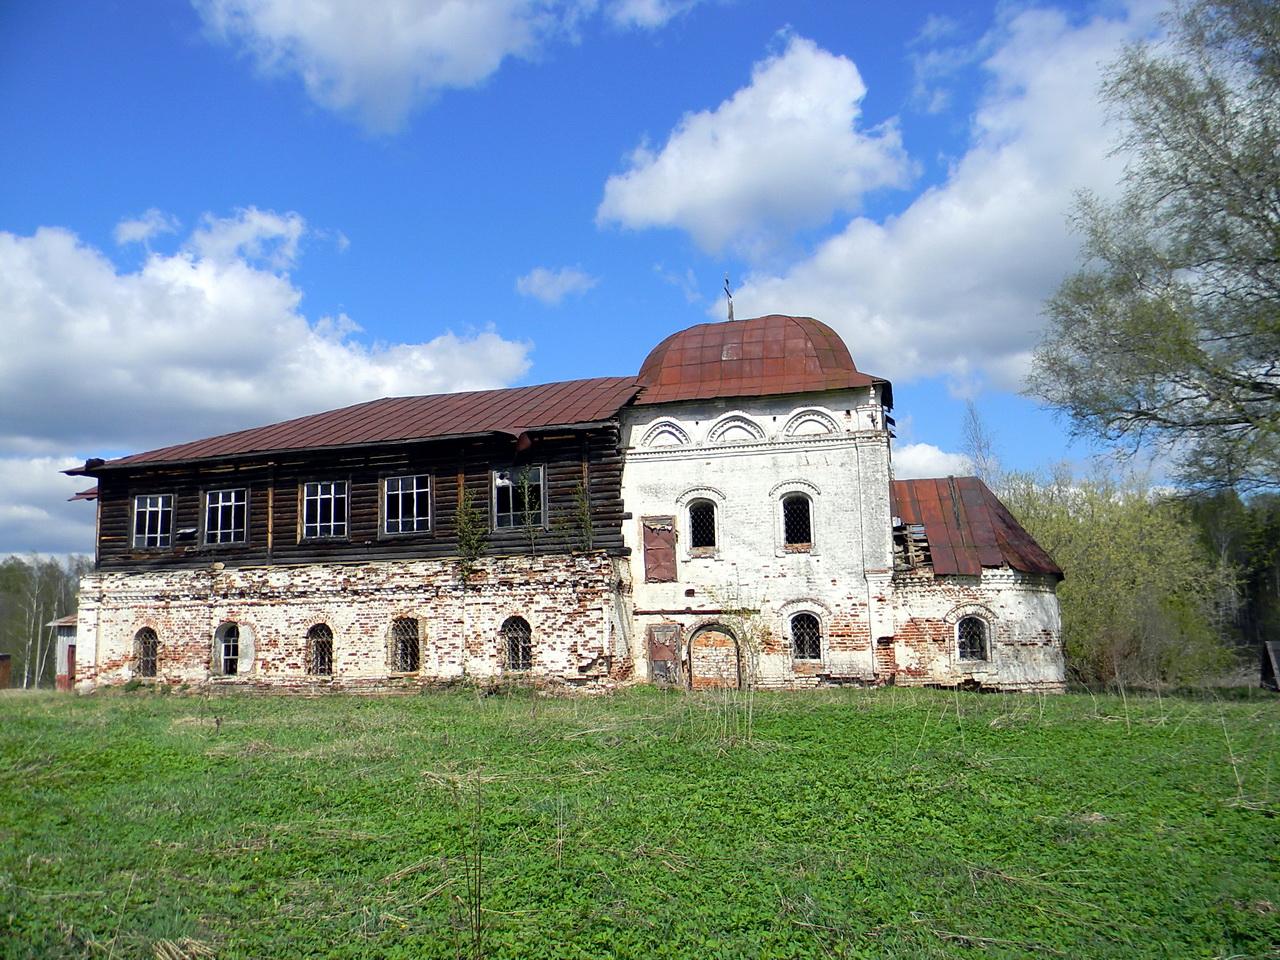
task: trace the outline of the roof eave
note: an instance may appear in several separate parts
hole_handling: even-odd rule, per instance
[[[586,430],[603,428],[617,421],[607,419],[603,420],[534,426],[518,430],[491,430],[423,437],[416,437],[342,444],[278,448],[194,457],[132,461],[128,458],[100,462],[97,466],[90,467],[91,459],[83,466],[62,471],[66,475],[99,477],[104,472],[124,472],[135,469],[234,461],[241,461],[318,452],[332,452],[491,437],[505,437],[519,443],[523,436],[558,430]]]

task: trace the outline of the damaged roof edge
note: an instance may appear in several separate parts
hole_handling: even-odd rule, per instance
[[[634,400],[641,385],[632,377],[602,377],[492,390],[380,399],[276,423],[167,446],[106,461],[92,457],[81,467],[63,471],[71,476],[89,475],[146,465],[190,463],[282,455],[292,452],[360,448],[428,441],[504,435],[517,439],[547,430],[584,429],[616,421],[622,409]]]
[[[84,466],[60,471],[69,476],[98,476],[104,471],[114,472],[132,469],[172,466],[179,464],[234,461],[297,454],[316,450],[331,451],[342,451],[491,437],[505,437],[516,442],[519,449],[525,449],[532,435],[559,430],[584,430],[597,429],[610,425],[611,420],[592,421],[542,425],[519,431],[505,430],[493,430],[391,440],[383,440],[312,447],[293,447],[247,451],[223,455],[212,454],[204,457],[183,457],[166,460],[134,460],[128,457],[107,461],[92,457]],[[98,487],[74,495],[70,500],[85,499],[96,499]]]
[[[1020,572],[1064,578],[1064,573],[1052,558],[1032,537],[980,478],[971,476],[893,480],[891,490],[891,511],[905,523],[922,525],[931,550],[934,573],[941,575],[954,574],[975,575],[983,569],[1007,566]]]

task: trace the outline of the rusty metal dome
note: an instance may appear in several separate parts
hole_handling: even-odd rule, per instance
[[[699,324],[671,335],[652,350],[642,365],[638,378],[644,388],[635,403],[648,404],[720,397],[760,396],[846,389],[884,384],[886,405],[891,406],[891,394],[888,382],[858,371],[845,343],[832,328],[813,318],[769,314],[758,318]]]

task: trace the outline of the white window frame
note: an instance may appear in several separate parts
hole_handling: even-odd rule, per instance
[[[246,543],[248,538],[249,516],[249,488],[226,488],[206,491],[204,508],[204,545],[209,546],[222,546]],[[235,508],[242,507],[243,526],[236,528],[234,524]],[[232,521],[226,528],[222,523],[223,511],[230,510]]]
[[[308,481],[303,483],[301,489],[301,522],[300,526],[303,540],[341,539],[348,537],[349,521],[349,485],[347,479],[334,480]],[[320,522],[319,517],[320,505],[327,500],[330,505],[330,518],[328,522]],[[317,518],[314,523],[308,522],[308,505],[313,502],[316,504]],[[335,505],[341,501],[343,519],[339,522],[335,520]],[[314,528],[315,532],[310,532],[310,528]]]
[[[491,471],[491,512],[494,530],[519,530],[529,526],[546,530],[547,510],[547,490],[545,465],[541,464],[529,464],[523,466]],[[521,482],[521,472],[536,472],[539,491],[538,517],[531,522],[528,518],[529,510],[519,511],[514,509],[514,492]],[[513,509],[504,514],[498,510],[498,493],[500,488],[508,488],[512,490],[512,503]],[[510,522],[502,523],[503,516],[510,517]],[[523,519],[519,523],[516,518],[522,515]]]
[[[382,478],[382,531],[384,535],[393,536],[430,532],[433,524],[432,510],[433,502],[431,476],[427,474],[405,474]],[[399,529],[392,529],[391,506],[393,495],[396,499],[399,516],[394,522],[399,525]],[[420,515],[415,511],[419,495],[425,495],[425,515]],[[415,510],[412,516],[407,518],[403,509],[406,496]],[[410,529],[403,528],[406,522],[413,524]],[[411,485],[405,490],[406,480]]]
[[[132,520],[132,544],[135,549],[164,549],[172,546],[175,520],[175,495],[170,493],[163,494],[139,494],[134,497],[134,510]],[[144,530],[139,534],[138,525],[139,519],[144,518]],[[163,520],[168,517],[167,531],[163,530]]]

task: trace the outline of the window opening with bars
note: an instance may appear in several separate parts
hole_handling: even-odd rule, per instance
[[[392,670],[396,672],[418,672],[420,662],[419,625],[417,620],[412,618],[401,618],[393,621],[391,632],[392,636],[391,662]]]
[[[206,496],[205,543],[211,545],[233,543],[244,543],[247,538],[247,489],[231,489],[228,490],[209,491]]]
[[[542,525],[543,469],[541,465],[531,465],[516,469],[493,472],[494,496],[494,520],[496,528],[506,528]]]
[[[384,494],[384,533],[395,534],[426,531],[430,529],[430,478],[426,475],[388,477],[385,481]]]
[[[982,661],[988,659],[988,648],[987,625],[985,621],[977,617],[968,616],[961,619],[957,626],[960,659]]]
[[[347,533],[347,481],[323,481],[319,482],[309,482],[304,485],[304,512],[303,535],[306,539],[344,537]]]
[[[801,660],[816,660],[821,658],[821,629],[819,621],[816,616],[808,613],[801,613],[792,617],[790,623],[794,659]]]
[[[307,639],[307,673],[316,676],[331,676],[333,672],[333,634],[331,628],[325,624],[315,624],[308,630]]]
[[[501,634],[504,646],[505,665],[508,669],[523,671],[531,669],[532,659],[531,627],[523,617],[511,617],[504,622],[501,629]]]
[[[812,544],[811,503],[805,495],[793,494],[783,499],[783,517],[785,544],[790,547],[806,548]]]
[[[158,664],[158,637],[154,629],[148,628],[143,628],[136,633],[135,640],[137,667],[139,676],[153,678],[157,676]]]
[[[712,552],[716,546],[716,505],[708,500],[697,500],[690,504],[689,511],[690,550]]]
[[[172,541],[173,519],[173,494],[162,494],[160,495],[140,495],[135,498],[134,531],[134,546],[148,548],[169,547]]]

